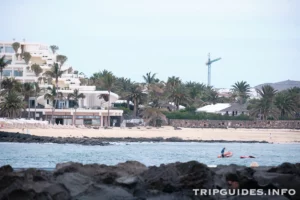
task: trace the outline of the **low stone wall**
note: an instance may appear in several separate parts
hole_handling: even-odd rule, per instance
[[[177,127],[194,128],[250,128],[271,129],[300,129],[300,120],[290,121],[283,121],[285,120],[279,121],[272,120],[264,121],[252,121],[224,120],[194,120],[170,119],[169,121],[169,125]]]

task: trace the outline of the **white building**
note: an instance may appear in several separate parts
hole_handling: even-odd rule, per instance
[[[218,104],[207,105],[203,107],[197,109],[196,112],[203,112],[212,113],[219,114],[223,114],[225,113],[221,113],[221,109],[222,110],[230,107],[232,105],[229,103],[216,103]]]
[[[218,92],[218,96],[221,97],[227,97],[227,98],[232,96],[232,90],[228,88],[219,88],[215,90]],[[250,88],[250,90],[248,94],[249,94],[249,98],[252,99],[256,99],[260,98],[258,93],[257,92],[255,88]]]
[[[57,123],[66,124],[70,124],[73,117],[76,119],[76,124],[99,125],[103,125],[106,121],[108,102],[104,101],[104,99],[100,99],[98,95],[107,94],[108,96],[108,91],[96,91],[96,86],[90,86],[82,85],[80,79],[84,79],[86,77],[75,72],[71,66],[66,63],[61,66],[61,70],[64,72],[58,82],[58,92],[62,92],[64,96],[61,100],[58,101],[54,116]],[[20,43],[20,47],[16,53],[11,45],[15,42],[0,42],[0,56],[5,55],[5,60],[9,63],[7,67],[4,68],[3,73],[3,78],[14,78],[22,83],[31,82],[39,82],[39,88],[45,88],[52,87],[56,80],[50,80],[44,76],[44,72],[51,70],[52,66],[56,61],[57,54],[53,54],[49,45],[47,45],[36,43],[29,43],[24,41]],[[35,101],[35,97],[31,97],[29,102],[31,109],[30,117],[49,120],[53,103],[43,97],[45,93],[40,93]],[[80,93],[84,94],[85,98],[79,101],[79,105],[75,117],[74,117],[75,110],[72,101],[67,99],[68,94],[73,93],[74,89],[78,89]],[[110,114],[116,123],[117,124],[121,123],[122,110],[112,110]],[[30,69],[33,64],[37,64],[42,68],[43,72],[37,75]],[[113,103],[118,100],[119,96],[114,93],[110,93],[110,102]],[[23,56],[24,52],[30,53],[31,57],[28,63],[26,63]],[[32,112],[36,106],[37,108],[37,116]]]
[[[242,114],[247,115],[249,114],[249,111],[247,109],[247,104],[244,104],[242,105],[238,103],[219,103],[212,105],[208,105],[197,109],[196,112],[204,112],[218,114],[224,115],[237,116]]]

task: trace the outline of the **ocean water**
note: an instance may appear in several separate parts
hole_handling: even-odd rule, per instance
[[[135,160],[149,166],[164,164],[175,162],[185,162],[193,160],[209,165],[234,164],[249,166],[251,162],[256,162],[261,166],[274,166],[286,162],[295,163],[300,162],[300,144],[267,144],[255,143],[251,144],[243,143],[210,143],[182,142],[178,143],[168,142],[155,143],[147,142],[141,143],[115,143],[109,146],[87,146],[71,144],[57,144],[15,143],[0,143],[0,166],[9,164],[14,168],[55,168],[56,164],[70,161],[84,163],[82,164],[94,163],[112,165],[130,160]],[[226,151],[233,151],[233,156],[229,158],[217,158],[220,152],[223,147],[226,147]],[[257,157],[253,159],[239,159],[243,155],[251,155]]]

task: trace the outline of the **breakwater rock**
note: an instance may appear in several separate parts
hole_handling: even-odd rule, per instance
[[[300,200],[300,163],[296,164],[284,163],[276,167],[263,167],[251,168],[235,165],[223,166],[219,166],[215,168],[210,168],[203,164],[195,161],[180,163],[163,164],[158,167],[155,166],[147,167],[141,163],[134,161],[128,161],[112,166],[93,164],[84,165],[79,163],[62,163],[57,165],[55,171],[46,171],[34,169],[28,169],[19,171],[15,171],[9,166],[2,166],[0,169],[0,199],[7,200],[39,199],[44,200],[192,200],[196,199],[207,200],[228,199],[233,200],[237,199],[252,200],[260,199],[269,200]],[[218,194],[209,196],[210,195],[196,196],[193,189],[230,189],[261,189],[265,191],[269,189],[292,189],[296,191],[296,195],[270,196],[230,196]]]
[[[5,132],[0,131],[0,142],[9,142],[30,143],[48,143],[67,144],[71,144],[92,145],[96,145],[105,146],[110,144],[107,142],[105,142],[101,139],[97,138],[89,138],[85,137],[81,138],[69,137],[56,137],[36,136],[34,135],[17,133]]]
[[[145,138],[139,138],[125,137],[121,138],[113,137],[109,138],[93,137],[84,137],[80,138],[70,137],[53,137],[37,136],[28,134],[16,133],[6,132],[0,131],[0,142],[9,142],[32,143],[45,143],[70,144],[93,145],[98,145],[105,146],[111,144],[108,142],[191,142],[214,143],[269,143],[266,141],[259,141],[251,140],[247,141],[231,140],[185,140],[181,138],[175,137],[165,138],[161,137]]]

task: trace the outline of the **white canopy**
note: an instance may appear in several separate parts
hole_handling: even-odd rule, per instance
[[[208,105],[197,109],[196,112],[201,112],[216,113],[220,112],[222,110],[227,108],[231,106],[231,104],[227,103],[219,103],[212,105]]]

